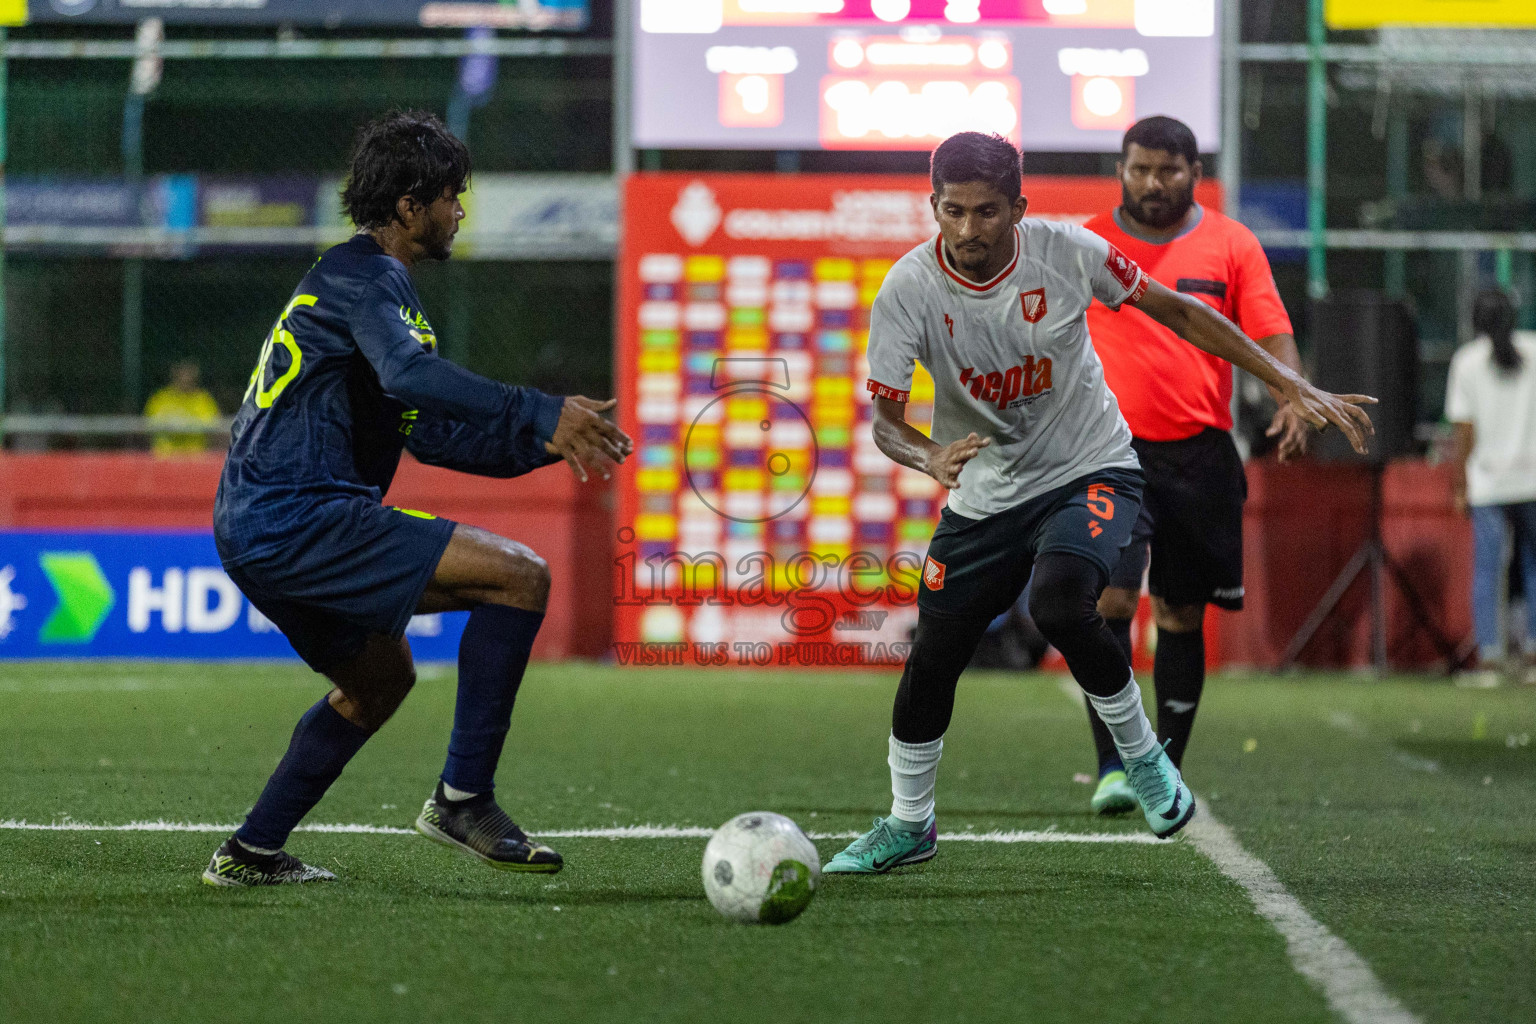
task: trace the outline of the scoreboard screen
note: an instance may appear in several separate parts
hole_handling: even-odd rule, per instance
[[[641,148],[927,150],[958,130],[997,132],[1026,149],[1085,152],[1117,150],[1122,131],[1140,117],[1161,113],[1187,122],[1206,153],[1218,149],[1219,53],[1216,0],[640,0],[634,24],[633,138]]]

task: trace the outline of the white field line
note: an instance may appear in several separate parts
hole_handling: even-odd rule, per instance
[[[1286,941],[1288,954],[1294,968],[1321,992],[1333,1012],[1350,1024],[1419,1024],[1419,1019],[1384,988],[1369,966],[1347,944],[1309,914],[1264,862],[1245,851],[1231,831],[1214,817],[1204,803],[1184,831],[1196,848],[1213,862],[1219,870],[1246,890],[1258,914],[1270,922]]]
[[[939,838],[946,841],[1010,844],[1026,843],[1127,844],[1164,845],[1149,833],[1073,833],[1048,830],[1004,831],[942,833]],[[0,821],[0,830],[67,832],[179,832],[225,834],[233,832],[238,826],[234,824],[191,823],[162,821],[141,821],[112,825],[68,821],[52,823],[38,823],[12,819]],[[546,838],[641,839],[708,839],[715,831],[706,827],[642,825],[621,827],[576,829],[533,829],[536,835]],[[387,835],[417,835],[413,829],[365,824],[302,824],[295,831],[321,833]],[[819,840],[855,839],[861,833],[849,832],[811,832],[809,838]]]
[[[1246,851],[1229,829],[1214,817],[1205,798],[1198,798],[1198,812],[1182,834],[1226,876],[1245,889],[1258,914],[1270,923],[1285,940],[1292,967],[1322,993],[1331,1010],[1349,1024],[1420,1024],[1419,1019],[1384,988],[1367,963],[1342,940],[1314,918],[1284,886],[1268,865]],[[1367,735],[1363,727],[1347,714],[1335,712],[1330,724],[1363,739]],[[1398,760],[1420,770],[1432,772],[1439,770],[1437,763],[1397,750]],[[1079,687],[1071,679],[1063,679],[1058,686],[1067,698],[1082,706],[1085,700]]]

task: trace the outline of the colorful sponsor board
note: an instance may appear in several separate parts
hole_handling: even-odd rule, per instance
[[[927,149],[959,130],[996,132],[1027,148],[1066,151],[1113,151],[1124,128],[1150,112],[1170,113],[1190,124],[1205,151],[1218,149],[1219,77],[1215,0],[672,0],[640,0],[634,27],[633,135],[637,145],[662,148]]]
[[[221,568],[211,533],[126,533],[0,532],[0,660],[54,658],[252,659],[297,658],[282,634],[248,601]],[[408,633],[417,660],[454,660],[464,615],[430,615],[413,618]]]
[[[685,659],[780,664],[888,664],[915,619],[916,582],[944,494],[932,478],[894,464],[872,444],[867,380],[868,310],[891,264],[935,233],[926,178],[904,176],[640,174],[627,183],[619,268],[620,294],[616,383],[623,425],[638,445],[621,474],[615,635],[621,657],[634,644],[673,645]],[[1024,181],[1032,215],[1081,222],[1119,203],[1119,184],[1112,178],[1028,178]],[[933,382],[921,366],[914,379],[908,418],[925,431],[931,420]],[[1201,200],[1220,206],[1218,185],[1202,185]]]

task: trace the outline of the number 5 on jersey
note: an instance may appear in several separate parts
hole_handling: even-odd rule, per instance
[[[302,355],[300,347],[292,334],[285,327],[286,320],[297,306],[314,306],[318,300],[317,296],[304,294],[293,297],[264,343],[255,369],[250,379],[244,398],[250,398],[254,391],[256,403],[259,408],[270,408],[291,381],[299,374],[302,364]],[[277,345],[284,347],[290,355],[290,366],[269,386],[263,387],[269,363]]]

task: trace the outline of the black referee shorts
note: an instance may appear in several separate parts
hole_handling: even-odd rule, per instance
[[[1247,489],[1243,465],[1228,431],[1208,428],[1190,438],[1165,442],[1133,440],[1146,479],[1140,513],[1132,532],[1132,537],[1109,581],[1111,587],[1139,591],[1150,553],[1149,590],[1154,596],[1175,607],[1210,603],[1231,611],[1243,608],[1242,518]]]

